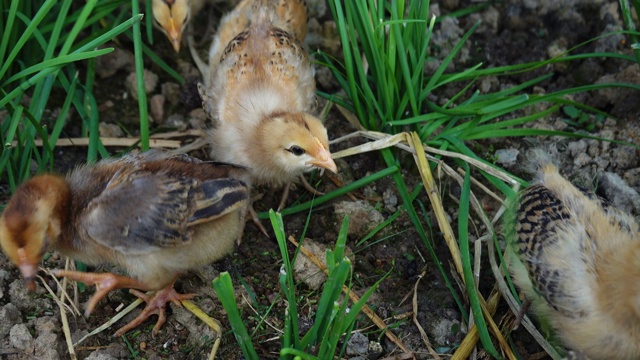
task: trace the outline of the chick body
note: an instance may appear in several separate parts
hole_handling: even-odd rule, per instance
[[[330,155],[327,132],[320,120],[311,114],[315,104],[315,87],[314,70],[305,51],[296,36],[303,37],[306,33],[306,6],[304,1],[296,0],[289,1],[243,0],[232,13],[224,18],[211,48],[209,57],[210,81],[199,87],[205,110],[213,120],[214,126],[208,134],[212,149],[211,156],[219,161],[236,163],[249,168],[254,183],[269,184],[279,186],[287,184],[306,171],[316,168],[323,168],[336,172],[337,168]]]
[[[19,187],[7,206],[0,220],[0,245],[13,263],[17,265],[27,280],[33,279],[38,264],[46,251],[55,250],[65,255],[92,265],[111,263],[123,267],[132,278],[119,277],[94,295],[89,304],[89,313],[106,293],[116,288],[129,287],[147,291],[171,288],[178,275],[190,269],[218,260],[233,250],[234,242],[242,236],[249,199],[250,179],[245,169],[231,165],[205,162],[186,156],[175,156],[161,151],[151,151],[118,159],[104,160],[92,166],[80,166],[65,178],[54,175],[43,175],[34,177]],[[76,280],[98,283],[105,280],[98,275],[69,272],[60,272]]]
[[[512,254],[509,268],[515,282],[520,287],[535,313],[549,323],[564,345],[591,359],[640,359],[640,353],[640,259],[640,237],[638,225],[632,217],[607,204],[596,196],[573,185],[559,174],[557,168],[541,152],[534,154],[537,159],[537,181],[521,193],[518,200],[513,238],[509,245]]]

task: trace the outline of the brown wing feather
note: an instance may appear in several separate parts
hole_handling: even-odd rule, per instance
[[[189,242],[191,238],[189,227],[218,218],[223,215],[236,210],[248,203],[249,194],[246,170],[231,165],[205,162],[186,156],[179,155],[175,156],[160,152],[150,152],[123,158],[123,162],[137,161],[135,166],[126,166],[117,171],[101,194],[93,199],[88,205],[80,224],[93,239],[114,250],[130,253],[143,253],[156,249],[177,246]]]

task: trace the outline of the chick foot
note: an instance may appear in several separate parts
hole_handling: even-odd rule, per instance
[[[89,301],[85,312],[85,316],[88,317],[93,311],[100,300],[113,290],[124,288],[134,288],[146,291],[151,290],[147,285],[135,279],[125,276],[118,275],[111,273],[88,273],[75,271],[54,269],[53,274],[58,277],[65,277],[71,280],[82,282],[88,285],[96,285],[96,291]]]
[[[122,336],[128,331],[140,325],[151,315],[158,315],[158,319],[152,331],[152,336],[155,337],[164,323],[166,322],[166,314],[165,310],[167,302],[172,302],[176,305],[182,307],[181,301],[190,299],[196,296],[198,294],[178,294],[175,290],[172,284],[150,295],[134,289],[130,289],[130,293],[145,301],[147,305],[137,317],[126,325],[120,328],[115,334],[115,336]]]

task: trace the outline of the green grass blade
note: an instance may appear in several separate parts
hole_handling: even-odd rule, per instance
[[[492,343],[482,311],[476,285],[473,277],[468,232],[469,207],[470,201],[470,169],[467,163],[462,163],[465,173],[460,202],[458,220],[458,231],[459,243],[463,266],[463,272],[465,283],[470,305],[472,309],[476,327],[478,330],[479,336],[484,348],[492,357],[497,359],[501,358]]]
[[[259,358],[252,343],[238,310],[234,294],[234,290],[231,278],[228,272],[222,272],[220,276],[213,281],[213,286],[219,299],[227,313],[233,332],[234,336],[242,351],[246,359],[258,360]]]

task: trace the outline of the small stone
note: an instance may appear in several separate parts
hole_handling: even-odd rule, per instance
[[[336,221],[339,230],[343,219],[345,215],[349,215],[349,223],[348,234],[356,237],[357,238],[362,238],[384,221],[384,216],[375,208],[365,201],[361,200],[356,201],[344,201],[334,204],[334,213],[339,221]]]
[[[181,88],[179,84],[171,82],[167,82],[162,84],[161,89],[161,93],[169,103],[173,106],[177,105],[180,101],[180,96]]]
[[[152,96],[149,102],[149,112],[156,123],[162,123],[164,119],[164,110],[165,96],[161,94],[157,94]]]
[[[216,339],[218,335],[209,326],[202,322],[197,320],[191,312],[182,307],[176,306],[172,303],[170,305],[173,312],[173,319],[189,331],[189,334],[187,339],[187,343],[195,346],[203,344],[211,340]]]
[[[496,159],[496,162],[505,166],[511,166],[516,163],[519,152],[519,150],[511,148],[512,149],[501,149],[496,151],[494,155]]]
[[[640,187],[640,167],[636,168],[634,168],[627,171],[625,173],[623,177],[624,181],[633,187]]]
[[[168,117],[166,122],[165,124],[167,127],[174,128],[178,131],[183,131],[187,129],[187,124],[182,115],[177,114],[173,114]]]
[[[624,170],[632,168],[637,166],[638,162],[638,156],[637,151],[633,148],[629,146],[618,146],[612,150],[611,155],[612,159],[616,159],[614,163],[617,169]]]
[[[37,356],[44,359],[52,360],[61,359],[56,349],[57,344],[59,343],[57,335],[53,332],[49,331],[46,331],[42,333],[35,339],[34,344],[35,352]]]
[[[350,356],[366,355],[368,351],[369,347],[369,340],[367,336],[356,330],[352,335],[348,341],[346,349],[346,354]]]
[[[131,71],[135,69],[134,62],[135,62],[134,55],[130,51],[124,50],[118,46],[111,46],[115,49],[107,54],[97,57],[95,69],[97,75],[103,79],[113,76],[118,70],[122,69]]]
[[[427,331],[433,340],[434,344],[441,346],[447,346],[451,345],[451,339],[453,335],[454,331],[453,329],[460,326],[460,321],[453,319],[455,320],[444,318],[429,325]]]
[[[9,286],[9,300],[21,311],[28,311],[34,309],[51,309],[51,301],[47,299],[39,298],[36,296],[44,294],[46,290],[40,286],[36,287],[35,292],[28,291],[23,280],[21,279],[15,279]]]
[[[600,179],[599,188],[603,190],[606,198],[616,207],[630,214],[635,209],[636,213],[640,213],[640,194],[628,185],[625,182],[620,176],[615,173],[609,172],[605,172]]]
[[[16,324],[22,323],[22,319],[21,314],[17,307],[12,303],[8,303],[0,309],[0,319],[3,319],[0,322],[0,338],[5,338],[9,333],[12,327]]]
[[[89,356],[84,359],[86,360],[118,360],[117,358],[107,353],[103,350],[97,350],[89,354]]]
[[[603,170],[608,168],[610,164],[610,161],[602,157],[596,157],[594,161],[597,166],[598,169],[602,169]]]
[[[121,128],[116,124],[113,124],[101,122],[99,124],[99,132],[101,137],[122,137],[125,135],[124,134]]]
[[[392,212],[396,212],[396,207],[398,203],[398,199],[391,188],[387,189],[383,192],[383,202],[385,206],[386,209]]]
[[[315,290],[319,289],[323,285],[327,278],[324,272],[313,263],[304,253],[300,253],[296,258],[293,269],[295,279],[299,282],[304,282],[310,289]],[[327,248],[324,244],[318,243],[306,237],[302,245],[303,246],[312,253],[326,266],[326,261],[325,256]]]
[[[31,352],[33,348],[33,342],[34,340],[26,324],[20,323],[22,324],[17,324],[12,327],[9,334],[9,342],[14,348],[19,349],[25,351]]]
[[[587,153],[579,153],[574,159],[574,165],[576,165],[578,167],[583,167],[587,165],[592,159]]]
[[[489,93],[498,89],[499,89],[500,83],[500,82],[496,76],[486,76],[488,77],[483,77],[483,78],[480,83],[480,89],[482,93]]]
[[[599,141],[597,140],[588,140],[588,148],[587,152],[589,156],[593,157],[597,157],[600,153],[599,145]]]
[[[567,146],[567,150],[570,152],[571,156],[575,158],[578,154],[586,152],[588,145],[586,141],[584,140],[578,140],[580,141],[576,141],[570,142]]]
[[[147,94],[151,93],[157,85],[158,81],[158,75],[150,71],[145,69],[144,72],[144,87]],[[132,72],[127,76],[126,81],[126,86],[133,98],[136,100],[138,99],[138,94],[136,73]]]
[[[38,332],[40,334],[48,332],[57,332],[60,328],[58,318],[51,316],[44,316],[36,318],[29,322]]]

